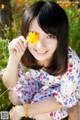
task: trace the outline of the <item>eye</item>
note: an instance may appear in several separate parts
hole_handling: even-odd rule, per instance
[[[41,36],[36,32],[29,32],[29,34],[27,38],[27,41],[33,44],[37,44],[38,40],[39,40],[39,36]]]
[[[47,38],[54,39],[56,38],[56,36],[51,34],[50,33],[47,37]]]

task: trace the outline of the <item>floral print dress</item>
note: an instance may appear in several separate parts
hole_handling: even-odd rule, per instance
[[[29,69],[27,73],[24,72],[24,68],[22,64],[19,65],[19,71],[18,73],[19,79],[15,87],[12,88],[12,90],[16,92],[18,96],[21,103],[23,104],[27,103],[31,103],[36,102],[42,100],[51,96],[53,96],[57,99],[55,100],[64,106],[64,107],[55,111],[48,113],[49,116],[55,120],[60,120],[68,115],[68,108],[75,106],[76,104],[80,99],[80,60],[79,58],[73,50],[69,47],[68,50],[68,69],[66,73],[61,76],[56,76],[58,77],[53,76],[42,70],[37,70]]]

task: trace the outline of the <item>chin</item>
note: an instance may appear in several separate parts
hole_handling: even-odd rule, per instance
[[[38,58],[40,59],[36,58],[36,60],[40,61],[43,62],[41,61],[46,61],[46,59],[42,59]]]

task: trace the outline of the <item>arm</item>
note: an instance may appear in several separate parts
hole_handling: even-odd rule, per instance
[[[16,83],[18,80],[18,66],[22,56],[23,55],[26,48],[26,42],[24,37],[22,36],[19,37],[11,41],[9,45],[9,55],[10,53],[8,64],[6,69],[3,75],[3,78],[2,78],[4,85],[8,88],[13,87]]]
[[[63,107],[62,105],[58,103],[54,97],[50,97],[48,98],[47,98],[38,102],[32,103],[34,104],[29,104],[28,107],[28,113],[29,117],[31,115],[41,114],[48,113],[54,111]]]
[[[47,98],[38,102],[32,103],[33,104],[28,104],[28,108],[27,113],[28,111],[28,116],[26,116],[26,110],[24,106],[22,105],[18,105],[12,108],[10,112],[10,119],[12,120],[17,119],[15,120],[20,120],[22,116],[23,118],[24,116],[27,117],[33,115],[35,115],[47,113],[58,109],[63,107],[63,106],[56,102],[55,98],[54,97],[50,97],[48,98]]]
[[[80,114],[79,116],[80,110],[79,112],[80,107],[78,103],[77,105],[72,108],[69,109],[69,120],[79,120],[80,118],[79,119]]]
[[[5,70],[2,78],[3,80],[4,85],[8,88],[13,87],[16,83],[18,79],[18,64],[15,62],[14,61],[10,56],[9,58],[8,64],[6,69],[7,70]],[[14,77],[13,78],[13,76],[14,76]]]

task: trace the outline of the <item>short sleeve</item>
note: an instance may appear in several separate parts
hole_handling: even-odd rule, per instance
[[[23,85],[25,89],[27,82],[30,78],[30,74],[31,73],[27,72],[27,76],[24,70],[24,65],[20,62],[18,66],[18,80],[16,84],[12,89],[14,91],[22,91],[23,89]]]
[[[80,93],[80,87],[78,90],[78,87],[77,87],[80,81],[80,60],[76,54],[77,53],[73,52],[70,48],[69,51],[70,49],[68,56],[68,68],[67,72],[63,75],[62,75],[61,79],[60,88],[58,88],[54,91],[55,95],[55,97],[59,103],[61,103],[63,106],[68,107],[68,108],[73,106],[76,105],[77,101],[78,101],[77,96],[77,92]]]
[[[31,103],[34,93],[35,95],[39,89],[38,83],[33,77],[35,74],[32,76],[32,72],[33,71],[29,70],[25,73],[24,67],[25,68],[23,64],[21,62],[18,67],[18,80],[16,84],[11,90],[15,92],[19,99],[19,100],[22,104],[27,103]]]

